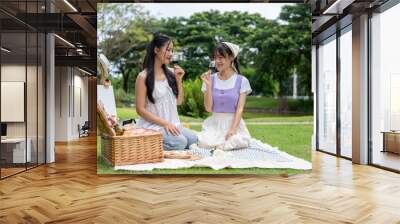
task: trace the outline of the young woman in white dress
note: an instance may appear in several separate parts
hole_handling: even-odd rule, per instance
[[[197,143],[197,137],[195,133],[181,125],[176,106],[181,104],[184,98],[184,94],[182,84],[182,79],[185,73],[183,69],[176,64],[172,70],[166,67],[171,61],[173,53],[173,44],[171,40],[168,36],[161,34],[155,34],[153,40],[149,43],[143,65],[144,70],[137,76],[135,90],[136,110],[141,118],[137,122],[136,127],[146,128],[156,130],[163,133],[163,144],[164,150],[183,150],[188,149],[191,144]]]
[[[242,118],[243,111],[247,95],[252,92],[248,79],[240,74],[237,58],[239,47],[232,43],[226,42],[222,42],[214,49],[214,59],[218,72],[211,74],[210,70],[201,76],[203,81],[202,90],[204,93],[204,104],[207,111],[213,114],[203,122],[202,131],[198,134],[199,148],[210,148],[222,150],[228,150],[248,147],[250,143],[251,137],[249,132]]]

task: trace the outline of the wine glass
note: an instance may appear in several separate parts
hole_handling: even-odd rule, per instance
[[[208,68],[210,69],[212,74],[217,72],[216,65],[215,66],[215,61],[210,61]]]
[[[176,53],[174,53],[172,57],[171,62],[173,65],[179,65],[180,57],[180,55]]]

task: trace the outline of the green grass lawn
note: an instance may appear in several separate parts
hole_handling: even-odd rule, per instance
[[[312,122],[313,120],[313,116],[311,115],[284,115],[264,113],[244,112],[243,117],[246,122]],[[124,120],[132,118],[138,119],[139,117],[136,112],[135,108],[117,108],[117,113],[120,120]],[[182,122],[201,122],[204,120],[201,118],[195,118],[187,116],[182,116],[181,114],[180,118]]]
[[[278,103],[277,99],[270,97],[263,97],[249,96],[247,97],[246,98],[246,108],[263,108],[268,109],[277,108],[278,104]]]
[[[117,114],[120,120],[124,120],[134,118],[134,119],[138,119],[139,117],[137,113],[136,112],[135,108],[128,108],[124,107],[126,108],[117,108]],[[201,122],[204,120],[201,118],[195,118],[187,116],[184,116],[180,115],[180,120],[183,122]]]
[[[243,115],[243,119],[247,122],[313,122],[313,116],[311,115],[282,115],[278,114],[260,113],[248,112],[244,112]]]
[[[279,149],[297,157],[302,158],[308,161],[311,161],[311,147],[310,145],[313,126],[311,125],[248,125],[249,131],[253,137],[269,144],[273,146],[279,147]],[[200,167],[196,168],[174,169],[159,169],[151,171],[115,171],[111,166],[104,162],[100,155],[101,145],[101,141],[99,138],[97,142],[98,162],[98,174],[285,174],[283,175],[290,174],[306,173],[311,171],[306,171],[291,169],[267,169],[259,168],[237,169],[228,168],[220,170],[214,170],[210,168],[204,168]],[[201,127],[200,125],[191,125],[190,128],[194,130],[200,131]]]
[[[278,108],[279,100],[276,98],[270,97],[266,97],[248,96],[246,100],[246,104],[245,108],[248,109],[262,109],[275,110]],[[291,99],[287,99],[287,104],[289,112],[290,111],[296,111],[299,113],[308,114],[312,114],[313,112],[313,101],[311,100]]]
[[[246,119],[256,119],[253,121],[278,121],[281,119],[287,122],[290,121],[312,121],[312,110],[310,115],[284,115],[268,113],[263,113],[245,112],[243,116],[245,120]],[[278,106],[278,99],[270,97],[264,97],[248,96],[246,100],[246,104],[245,109],[276,109]],[[123,107],[117,108],[117,113],[120,119],[138,118],[135,108]],[[308,107],[304,110],[308,110],[311,108],[307,108],[311,105],[301,105],[306,103],[303,102],[305,101],[289,99],[288,101],[289,107],[294,109],[298,109],[302,107]],[[179,116],[183,122],[189,122],[193,121],[198,122],[203,120],[200,118],[195,118],[187,116]]]
[[[305,160],[311,161],[311,137],[313,129],[313,125],[251,125],[247,125],[248,128],[253,138],[259,139],[261,141],[280,148],[280,150],[284,151],[292,155]],[[201,125],[191,125],[190,128],[197,131],[201,131]]]
[[[124,120],[134,118],[136,119],[139,118],[138,114],[136,113],[136,109],[134,108],[130,108],[126,107],[124,108],[117,108],[117,114],[120,120]]]

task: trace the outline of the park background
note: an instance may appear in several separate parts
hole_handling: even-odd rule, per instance
[[[181,121],[192,129],[200,131],[202,122],[209,114],[204,110],[200,75],[207,70],[214,46],[219,42],[226,41],[238,44],[241,48],[239,59],[241,73],[249,79],[253,92],[247,98],[243,117],[253,137],[300,158],[311,161],[311,139],[313,127],[313,102],[311,90],[311,14],[309,6],[305,4],[245,3],[215,3],[211,4],[195,3],[172,4],[168,3],[98,3],[98,53],[106,56],[110,62],[110,78],[115,94],[118,118],[124,120],[133,118],[138,119],[135,109],[134,88],[137,75],[141,70],[146,47],[155,32],[161,32],[171,37],[174,43],[174,52],[178,52],[181,56],[180,64],[186,72],[184,79],[185,101],[178,109]],[[249,173],[249,169],[235,169],[214,171],[207,168],[192,168],[190,169],[175,170],[175,173]],[[102,159],[98,152],[98,173],[124,173],[124,171],[113,171]],[[282,170],[275,169],[250,169],[251,173],[282,173]],[[284,173],[296,173],[301,171],[286,169]],[[150,173],[171,173],[164,170],[157,170]]]

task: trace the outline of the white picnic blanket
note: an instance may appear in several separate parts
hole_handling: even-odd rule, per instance
[[[202,149],[195,146],[191,147],[190,152],[201,157],[201,159],[193,161],[180,159],[165,159],[163,162],[157,163],[116,166],[113,168],[116,170],[123,170],[146,171],[156,169],[174,169],[196,167],[209,167],[215,170],[218,170],[226,168],[289,168],[301,170],[307,170],[312,168],[312,164],[304,159],[297,158],[282,151],[275,147],[273,147],[258,140],[252,139],[249,147],[247,148],[234,150],[226,152],[224,151],[214,151],[213,155],[209,149]]]

